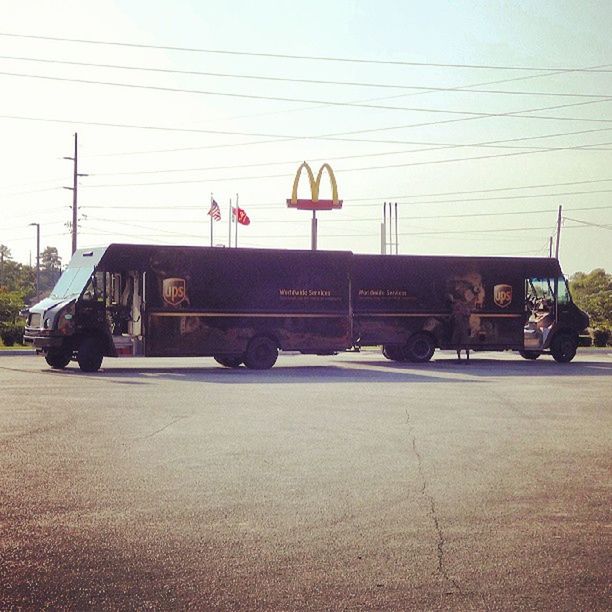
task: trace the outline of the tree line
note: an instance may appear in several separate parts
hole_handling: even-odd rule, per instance
[[[31,265],[23,264],[14,260],[10,250],[7,246],[0,244],[0,337],[5,344],[12,344],[19,341],[21,337],[24,321],[20,314],[27,306],[47,296],[57,281],[62,271],[62,261],[55,246],[47,246],[40,255],[38,294],[36,284],[36,267]]]

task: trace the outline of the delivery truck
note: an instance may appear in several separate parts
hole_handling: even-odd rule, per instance
[[[77,250],[48,298],[30,308],[24,339],[43,355],[51,368],[62,369],[74,360],[85,373],[99,370],[104,357],[212,357],[223,366],[266,370],[275,364],[280,351],[297,351],[307,354],[331,354],[354,347],[382,346],[385,357],[398,361],[424,362],[430,360],[436,348],[454,348],[450,313],[453,304],[460,300],[469,311],[469,344],[475,350],[514,350],[530,360],[548,352],[559,362],[571,361],[578,346],[587,344],[588,316],[574,305],[557,260],[545,258],[441,257],[361,255],[345,252],[112,244],[104,248]]]

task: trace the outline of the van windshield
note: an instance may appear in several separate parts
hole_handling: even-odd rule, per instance
[[[51,292],[50,297],[54,299],[61,299],[79,296],[87,284],[93,272],[93,267],[76,267],[66,269]]]

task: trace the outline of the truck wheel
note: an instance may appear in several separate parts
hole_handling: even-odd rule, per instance
[[[402,362],[406,361],[406,357],[404,351],[404,347],[397,345],[384,345],[382,352],[383,356],[388,359],[393,361]]]
[[[551,346],[551,353],[555,361],[562,363],[568,363],[574,358],[577,348],[577,343],[575,339],[572,335],[565,333],[561,333],[554,337]]]
[[[64,369],[68,365],[71,360],[72,355],[71,351],[50,351],[45,355],[45,359],[49,366],[54,369]]]
[[[278,349],[276,345],[270,338],[264,336],[260,336],[253,339],[249,344],[244,358],[244,362],[247,368],[261,370],[271,368],[276,362],[278,355]]]
[[[531,360],[535,360],[539,358],[541,354],[541,353],[534,351],[519,351],[519,353],[524,359]]]
[[[417,363],[423,363],[429,361],[433,355],[436,347],[434,340],[429,334],[421,332],[414,334],[409,338],[404,350],[405,357],[409,361]]]
[[[101,366],[103,358],[102,348],[99,340],[93,337],[85,337],[79,346],[77,357],[77,361],[82,372],[96,372]]]
[[[243,357],[235,355],[215,355],[214,358],[219,364],[229,368],[238,368],[243,362]]]

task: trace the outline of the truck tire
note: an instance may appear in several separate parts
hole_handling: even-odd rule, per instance
[[[259,370],[270,369],[276,362],[278,355],[278,349],[275,343],[270,338],[263,336],[258,336],[251,340],[248,346],[244,358],[244,362],[247,368]]]
[[[528,351],[522,350],[524,351],[519,351],[519,353],[524,359],[531,360],[535,360],[539,358],[541,354],[540,352],[534,351]]]
[[[406,357],[404,351],[404,347],[399,345],[384,345],[383,348],[382,353],[384,357],[390,360],[400,362],[406,362]]]
[[[45,355],[45,359],[47,363],[51,368],[56,369],[64,369],[68,365],[71,360],[72,355],[71,351],[61,350],[57,350],[55,351],[50,351]]]
[[[429,361],[433,355],[436,347],[433,337],[429,334],[422,332],[418,332],[410,337],[404,349],[405,356],[408,361],[418,363],[423,363]]]
[[[98,371],[102,363],[103,357],[102,347],[100,341],[94,337],[86,337],[80,343],[77,355],[77,361],[82,372],[94,372]]]
[[[243,357],[238,355],[215,355],[214,358],[219,364],[225,367],[232,368],[238,368],[243,362]]]
[[[558,333],[553,339],[551,345],[551,353],[556,362],[563,363],[568,363],[574,358],[577,348],[577,341],[570,333]]]

